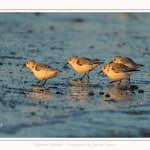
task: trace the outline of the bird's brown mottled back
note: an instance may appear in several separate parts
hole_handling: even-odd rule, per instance
[[[102,64],[102,62],[98,62],[90,59],[89,58],[81,57],[83,58],[78,58],[77,60],[77,64],[81,66],[86,64],[91,65],[98,64],[96,65]]]
[[[45,69],[43,70],[52,71],[57,71],[57,69],[55,69],[47,65],[43,64],[37,64],[35,68],[36,71],[39,71]]]

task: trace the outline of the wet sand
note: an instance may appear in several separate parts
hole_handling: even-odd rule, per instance
[[[150,137],[150,78],[150,58],[150,33],[150,13],[0,13],[0,96],[0,124],[3,123],[3,125],[0,129],[0,137],[41,137],[45,138],[52,137]],[[82,56],[109,63],[114,55],[119,55],[126,56],[131,58],[138,63],[146,65],[140,68],[141,71],[131,75],[131,81],[130,85],[125,79],[119,87],[116,83],[110,84],[111,79],[102,74],[97,74],[101,69],[101,65],[91,72],[89,82],[86,77],[82,82],[75,80],[83,75],[74,71],[70,65],[64,68],[64,65],[67,61],[68,57],[73,55]],[[57,76],[47,81],[44,87],[40,86],[31,86],[37,82],[37,80],[28,68],[21,68],[27,59],[32,59],[38,62],[45,63],[55,68],[62,70]]]

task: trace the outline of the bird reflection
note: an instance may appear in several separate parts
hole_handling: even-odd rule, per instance
[[[32,87],[32,92],[26,94],[27,97],[35,99],[40,99],[53,100],[54,99],[52,95],[51,95],[49,90],[48,90],[44,87],[37,85]]]
[[[107,87],[109,88],[105,91],[104,100],[107,101],[112,101],[117,102],[126,101],[130,101],[134,99],[134,94],[127,85],[123,84],[118,85],[117,87],[111,86],[113,87]]]
[[[128,107],[129,105],[129,103],[123,103],[126,102],[130,102],[136,100],[136,96],[134,92],[131,92],[133,91],[129,89],[127,85],[121,84],[120,86],[119,84],[116,88],[114,85],[110,87],[109,87],[103,92],[105,93],[102,98],[101,103],[101,107],[104,109],[113,109],[117,107]]]
[[[72,86],[69,86],[69,87],[71,94],[69,94],[68,99],[77,98],[79,98],[80,102],[85,102],[86,100],[86,96],[87,98],[88,94],[90,91],[88,84],[90,82],[86,81],[82,81],[82,82],[78,80],[73,80],[68,83]]]
[[[68,84],[72,85],[81,86],[88,85],[89,84],[89,80],[85,81],[87,80],[74,79],[74,80],[68,82]]]

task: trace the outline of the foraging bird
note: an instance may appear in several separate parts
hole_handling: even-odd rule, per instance
[[[60,70],[53,68],[45,64],[38,63],[32,60],[27,60],[26,63],[22,68],[27,67],[32,70],[33,74],[34,72],[35,77],[39,79],[40,80],[36,83],[39,84],[41,80],[45,80],[44,84],[43,82],[43,87],[45,83],[46,83],[47,79],[51,78],[57,74],[57,73],[61,72]]]
[[[101,73],[102,71],[109,77],[114,80],[116,80],[111,82],[111,83],[113,82],[120,81],[121,84],[122,79],[124,79],[131,75],[132,73],[136,71],[141,71],[136,69],[130,68],[127,66],[123,64],[119,63],[112,63],[110,64],[106,64],[102,66],[102,70],[98,73]]]
[[[109,63],[115,62],[113,63],[121,63],[129,67],[129,68],[133,68],[136,69],[145,65],[141,64],[138,64],[136,63],[131,59],[127,57],[117,56],[115,56],[111,59],[113,60]]]
[[[92,60],[88,58],[75,56],[71,56],[70,58],[69,56],[68,62],[64,65],[70,64],[73,68],[75,70],[80,73],[83,73],[84,74],[83,77],[80,78],[81,81],[86,74],[89,80],[89,74],[92,70],[98,66],[99,65],[104,63],[102,62],[100,62]]]
[[[115,56],[111,59],[113,60],[109,63],[115,62],[113,63],[121,63],[129,67],[130,68],[136,69],[145,65],[141,64],[138,64],[136,63],[131,59],[127,57],[117,56]],[[130,75],[128,79],[129,81],[130,83]]]

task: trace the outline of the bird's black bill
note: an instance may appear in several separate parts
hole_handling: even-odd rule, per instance
[[[108,63],[110,64],[114,62],[112,61],[110,62]]]
[[[26,65],[25,63],[22,67],[22,68],[26,67]]]
[[[67,66],[65,65],[70,64],[68,62],[63,66]]]
[[[102,73],[102,69],[99,73],[98,71],[98,74]]]

